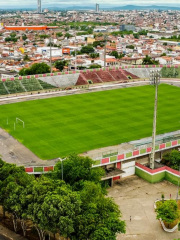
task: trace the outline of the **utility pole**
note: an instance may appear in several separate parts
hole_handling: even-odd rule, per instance
[[[155,150],[156,134],[156,130],[157,116],[157,112],[158,96],[158,86],[160,83],[160,74],[158,70],[156,71],[152,71],[150,75],[150,84],[155,86],[155,95],[154,112],[153,126],[152,137],[152,149],[150,159],[150,168],[153,169],[154,169],[155,155]]]

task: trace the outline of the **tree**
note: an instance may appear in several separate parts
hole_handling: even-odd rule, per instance
[[[99,57],[99,53],[91,53],[90,56],[92,58],[98,58]]]
[[[166,49],[171,52],[173,50],[170,48]]]
[[[49,37],[49,35],[45,34],[42,34],[38,36],[42,39],[50,38]]]
[[[163,155],[162,163],[176,170],[179,170],[180,160],[180,152],[176,150],[173,150],[169,153],[165,153],[167,154]]]
[[[110,55],[115,57],[117,59],[119,56],[118,52],[116,51],[112,51]]]
[[[93,43],[93,47],[97,48],[97,46],[104,47],[105,41],[94,41]]]
[[[100,185],[90,181],[86,181],[82,190],[80,193],[82,203],[81,208],[81,212],[79,216],[77,216],[75,224],[75,231],[72,235],[73,239],[78,239],[101,240],[116,240],[116,233],[125,233],[125,221],[120,220],[121,214],[118,206],[114,203],[112,199],[105,197],[103,190]]]
[[[139,39],[139,33],[134,33],[133,35],[135,39]]]
[[[65,36],[68,40],[70,37],[72,37],[74,36],[68,33],[66,33]]]
[[[23,40],[25,41],[27,38],[26,34],[23,34],[22,37]]]
[[[31,183],[34,179],[34,175],[28,175],[25,171],[21,171],[23,172],[16,173],[10,176],[11,180],[7,186],[6,185],[6,190],[8,194],[6,199],[4,202],[5,209],[9,212],[8,213],[12,215],[15,233],[17,230],[17,221],[19,218],[23,232],[23,235],[26,236],[26,228],[27,212],[27,208],[28,206],[27,201],[24,201],[24,197],[26,197],[25,192],[27,185]]]
[[[162,53],[164,54],[161,54],[161,56],[166,56],[166,53]]]
[[[95,50],[94,50],[93,46],[89,45],[85,46],[84,45],[81,49],[81,53],[88,53],[86,54],[94,53]]]
[[[25,61],[29,61],[30,59],[28,55],[26,54],[23,59]]]
[[[89,68],[90,69],[102,68],[102,66],[98,64],[91,64]]]
[[[150,56],[146,55],[147,56],[143,59],[143,63],[141,64],[146,65],[154,65],[152,64],[156,65],[160,63],[159,62],[152,59]]]
[[[61,71],[63,71],[64,67],[67,66],[68,66],[68,61],[64,60],[65,61],[56,61],[55,63],[55,67]]]
[[[74,223],[78,214],[80,214],[81,208],[80,209],[81,203],[80,197],[77,192],[73,192],[68,185],[64,182],[60,180],[53,180],[42,175],[39,179],[35,180],[29,188],[28,195],[29,203],[27,213],[28,211],[28,217],[33,223],[33,224],[37,230],[40,240],[44,240],[46,234],[51,232],[55,234],[58,233],[62,236],[69,237],[74,231]]]
[[[166,46],[167,46],[167,42],[164,42],[163,45]]]
[[[174,222],[175,220],[179,218],[180,214],[179,213],[178,206],[175,200],[166,200],[168,201],[160,202],[159,202],[157,207],[155,211],[156,211],[157,215],[157,219],[161,219],[160,218],[164,221],[169,224]]]
[[[27,194],[27,198],[29,201],[27,212],[28,220],[29,218],[32,222],[38,233],[39,237],[40,240],[44,240],[45,235],[47,230],[47,223],[42,221],[44,217],[42,211],[42,205],[46,196],[47,193],[53,192],[54,188],[55,185],[54,185],[52,180],[45,177],[46,176],[41,176],[40,178],[32,182],[32,184],[28,186],[27,190],[26,188]]]
[[[19,71],[19,75],[23,76],[30,75],[39,74],[46,73],[50,73],[50,66],[45,63],[35,63],[29,68],[23,68]]]
[[[25,236],[26,229],[25,231],[25,226],[24,221],[22,216],[26,210],[27,206],[24,207],[21,203],[21,199],[20,195],[26,187],[34,178],[33,176],[27,174],[25,171],[24,167],[18,167],[14,164],[12,164],[4,163],[1,159],[0,162],[0,203],[3,207],[4,211],[8,211],[11,216],[12,216],[15,233],[17,230],[17,219],[20,219],[22,228]]]
[[[63,36],[62,32],[57,32],[56,35],[58,37],[62,37]]]
[[[59,187],[54,191],[46,194],[39,213],[41,212],[41,221],[40,223],[46,230],[55,234],[58,233],[62,236],[65,237],[70,237],[71,234],[75,231],[74,228],[74,223],[76,220],[77,215],[79,215],[81,210],[80,205],[81,207],[81,202],[79,194],[76,192],[72,192],[68,186],[64,185]]]
[[[134,49],[134,46],[132,45],[127,45],[126,48],[130,49]]]
[[[15,38],[16,37],[16,33],[12,32],[13,33],[10,33],[11,38]]]
[[[68,184],[75,190],[79,190],[83,188],[84,181],[91,181],[96,183],[100,183],[101,179],[101,178],[105,173],[103,169],[101,168],[95,167],[97,168],[92,168],[93,160],[88,157],[78,156],[80,155],[75,154],[71,154],[70,156],[63,160],[63,180]],[[50,173],[50,176],[54,179],[62,179],[61,162],[58,162],[55,167],[54,171]]]

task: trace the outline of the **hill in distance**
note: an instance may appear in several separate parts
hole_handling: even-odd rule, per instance
[[[174,5],[170,6],[160,6],[156,5],[144,6],[133,5],[117,6],[116,7],[111,5],[111,7],[107,5],[108,6],[104,6],[100,5],[100,10],[111,10],[115,11],[124,10],[165,10],[163,11],[172,10],[179,10],[180,12],[180,5],[178,6]],[[42,5],[43,9],[47,8],[50,10],[60,10],[58,11],[65,10],[95,10],[95,5],[85,6],[81,6],[73,5],[75,6],[64,5],[63,7],[59,6],[55,6],[51,4],[45,4],[47,5]],[[22,7],[16,6],[10,6],[12,7],[7,7],[6,9],[1,7],[0,11],[5,10],[36,10],[37,7],[35,6],[20,6]]]

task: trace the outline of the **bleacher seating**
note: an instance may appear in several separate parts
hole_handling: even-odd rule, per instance
[[[129,72],[139,77],[140,78],[145,79],[146,77],[146,79],[150,77],[150,73],[153,69],[154,71],[154,68],[132,68],[128,69],[128,71]],[[160,71],[161,69],[162,68],[157,68],[155,69]]]
[[[4,84],[8,90],[10,94],[15,93],[16,93],[24,92],[24,90],[22,86],[21,85],[18,80],[14,80],[16,81],[8,81],[4,82]]]
[[[100,78],[100,76],[99,78],[96,72],[89,72],[87,73],[82,73],[82,77],[83,75],[87,80],[91,80],[93,84],[94,83],[102,83],[103,82]]]
[[[37,78],[52,85],[53,86],[61,88],[75,86],[78,80],[80,74],[78,73],[74,73],[76,74],[68,74],[53,76],[43,77]]]
[[[38,79],[39,82],[43,89],[51,89],[56,88],[56,87],[48,83]]]
[[[32,79],[25,79],[21,80],[21,82],[25,88],[27,92],[28,91],[36,91],[41,90],[43,89],[38,80],[34,78],[30,78]]]
[[[114,81],[114,79],[108,71],[97,71],[97,75],[101,78],[102,82],[110,82]]]
[[[8,94],[8,93],[4,86],[3,82],[0,82],[0,95],[4,95]]]
[[[113,76],[116,81],[123,80],[127,80],[128,79],[126,75],[124,74],[122,70],[110,70],[111,75]]]
[[[141,78],[125,70],[123,70],[123,72],[128,78],[130,75],[131,79],[137,79]]]
[[[154,68],[128,68],[127,70],[123,69],[112,70],[106,71],[101,70],[99,71],[94,71],[71,74],[56,75],[56,76],[41,77],[37,79],[33,77],[29,79],[15,80],[10,81],[0,82],[0,95],[25,92],[37,91],[45,89],[52,89],[57,87],[61,88],[65,88],[80,85],[86,85],[90,84],[107,82],[120,81],[123,83],[128,81],[130,79],[149,78],[150,71],[154,69]],[[160,71],[161,68],[155,68]]]
[[[76,85],[87,85],[88,83],[88,82],[84,75],[82,74],[80,74],[78,79]],[[92,81],[93,81],[93,80],[92,79]]]

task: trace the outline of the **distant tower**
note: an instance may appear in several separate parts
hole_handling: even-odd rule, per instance
[[[37,0],[37,12],[40,13],[42,12],[41,4],[41,0]]]
[[[96,3],[96,12],[99,12],[99,4]]]

